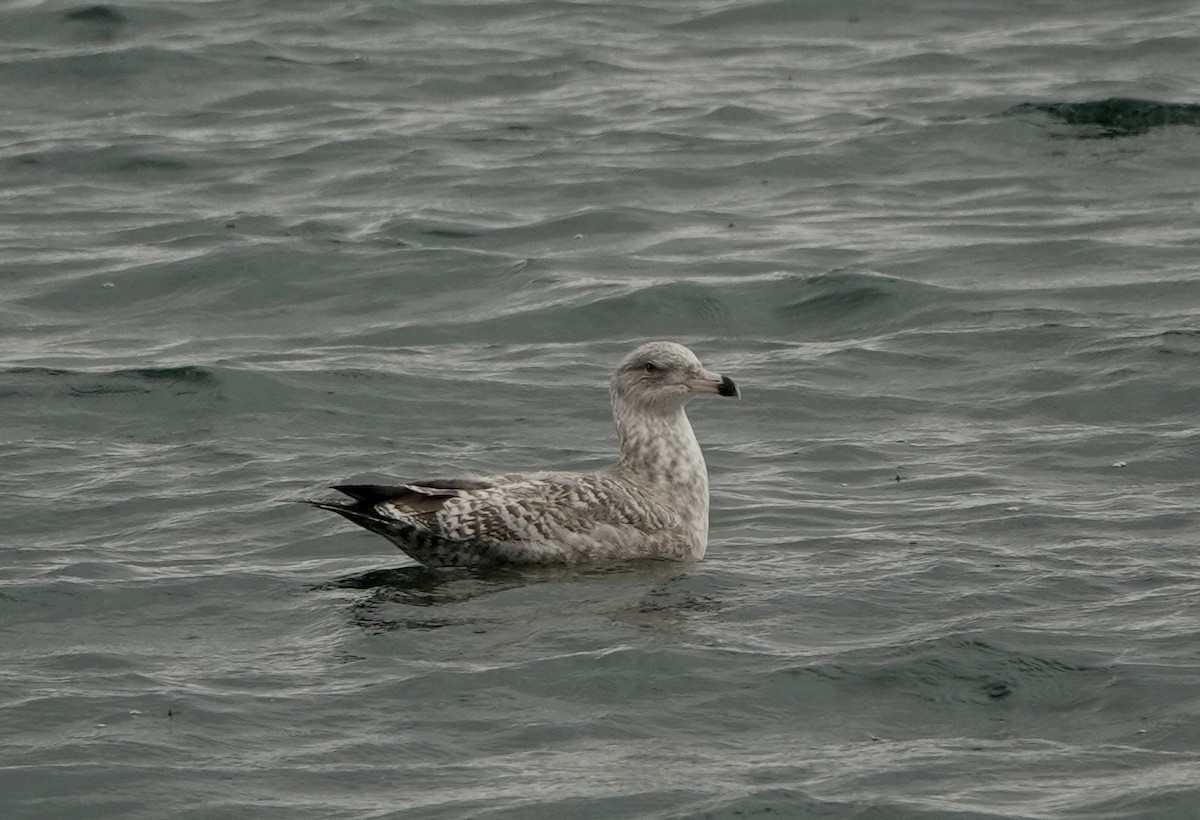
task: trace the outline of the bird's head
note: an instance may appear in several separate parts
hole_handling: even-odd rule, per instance
[[[655,341],[640,345],[623,360],[611,379],[611,389],[615,402],[639,406],[645,409],[666,412],[677,410],[696,395],[707,394],[739,398],[741,393],[731,378],[706,370],[696,355],[686,347],[670,341]]]

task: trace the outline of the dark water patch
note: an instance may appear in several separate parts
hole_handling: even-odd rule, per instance
[[[836,271],[793,281],[798,282],[759,300],[773,312],[778,328],[793,327],[818,340],[878,339],[890,351],[958,362],[968,355],[1006,354],[1014,363],[1031,354],[1056,358],[1108,356],[1108,344],[1116,352],[1145,361],[1145,345],[1121,340],[1149,324],[1162,324],[1162,319],[1148,320],[1145,314],[1148,309],[1184,314],[1200,292],[1193,281],[1149,278],[1136,282],[1044,288],[950,288],[870,273]],[[1159,340],[1164,349],[1188,350],[1192,331],[1182,328]],[[1187,321],[1181,316],[1166,321]],[[846,352],[835,348],[833,355]]]
[[[919,315],[943,316],[949,292],[937,287],[899,278],[864,272],[835,271],[798,281],[794,286],[792,298],[774,309],[776,314],[789,325],[804,327],[807,333],[820,338],[841,337],[855,335],[876,335],[884,331],[920,322]]]
[[[832,2],[814,2],[799,4],[784,0],[758,0],[698,15],[671,26],[686,32],[740,32],[762,30],[778,32],[781,25],[832,25],[850,35],[864,29],[873,30],[882,23],[908,17],[911,12],[908,4],[873,5],[869,11]]]
[[[128,18],[117,6],[102,4],[93,4],[68,10],[63,13],[63,19],[72,22],[112,26],[126,23]]]
[[[406,566],[396,568],[373,570],[346,576],[311,587],[314,591],[338,589],[348,589],[370,591],[381,589],[415,593],[418,597],[417,602],[427,605],[439,602],[436,595],[429,595],[456,581],[475,579],[479,575],[469,570],[453,568],[440,569],[421,566]]]
[[[1200,355],[1200,330],[1182,329],[1178,330],[1170,330],[1154,335],[1150,341],[1151,346],[1158,354],[1177,354],[1185,356],[1195,356]]]
[[[1144,99],[1115,97],[1095,101],[1073,102],[1023,103],[1004,112],[1009,115],[1023,115],[1033,113],[1045,114],[1057,121],[1084,129],[1071,135],[1080,139],[1107,139],[1136,136],[1147,133],[1151,128],[1176,125],[1200,126],[1200,104],[1172,103]]]
[[[1096,324],[1109,324],[1115,329],[1123,318],[1174,314],[1177,318],[1170,319],[1171,323],[1190,320],[1192,311],[1188,308],[1200,299],[1200,282],[1193,277],[1157,278],[1149,274],[1137,279],[1086,284],[1071,283],[1060,287],[1037,289],[1016,289],[1007,292],[1011,297],[1018,298],[1030,305],[1070,311],[1077,315],[1067,324],[1079,324],[1081,320]]]
[[[266,118],[275,112],[286,112],[290,122],[314,121],[322,123],[347,116],[344,109],[328,101],[314,99],[311,89],[294,87],[254,88],[246,91],[237,86],[237,92],[216,98],[206,105],[204,111],[193,114],[193,121],[198,124],[227,122],[231,114],[256,119]]]
[[[233,241],[251,238],[279,239],[292,235],[326,241],[336,241],[344,235],[344,229],[331,222],[304,221],[285,223],[272,216],[237,212],[226,216],[207,216],[202,218],[153,222],[147,221],[131,227],[122,226],[98,236],[97,240],[104,245],[115,248],[126,248],[132,245],[152,245],[158,249],[177,249],[187,251],[213,249],[234,237]]]
[[[978,61],[960,55],[941,52],[923,52],[916,54],[892,57],[874,62],[865,67],[866,72],[888,76],[905,75],[953,74],[958,75],[972,70],[979,65]]]
[[[18,375],[23,376],[27,375],[35,377],[39,376],[50,377],[55,377],[70,374],[74,372],[69,370],[56,368],[38,367],[14,367],[0,371],[0,373]]]
[[[457,584],[468,582],[504,587],[523,586],[542,583],[557,583],[628,577],[632,576],[661,582],[651,593],[658,600],[678,592],[686,598],[690,593],[685,590],[674,590],[669,587],[670,582],[685,576],[677,565],[653,560],[631,560],[592,565],[466,568],[433,568],[416,565],[368,571],[345,576],[312,586],[313,591],[344,589],[379,592],[386,596],[396,595],[398,600],[414,596],[410,602],[420,605],[434,605],[459,599],[452,593],[443,599],[441,594]]]
[[[139,34],[154,31],[177,31],[182,27],[196,25],[199,16],[190,4],[150,4],[124,5],[101,3],[77,5],[63,9],[63,3],[12,4],[4,10],[4,25],[0,27],[0,42],[8,42],[20,47],[5,55],[20,65],[25,55],[50,72],[74,55],[61,52],[48,53],[39,47],[47,45],[90,48],[111,43],[135,28]],[[64,86],[60,91],[70,91]]]
[[[309,61],[277,54],[267,54],[262,57],[262,61],[298,65],[310,65]]]
[[[139,182],[139,178],[149,174],[175,175],[200,174],[211,167],[210,158],[202,157],[182,148],[176,154],[160,146],[154,149],[131,142],[119,144],[96,145],[90,142],[86,143],[58,142],[49,146],[44,143],[34,143],[10,154],[4,161],[11,170],[25,175],[32,179],[45,180],[48,173],[71,177],[75,181],[111,177]]]
[[[493,232],[496,238],[508,244],[533,241],[541,244],[549,241],[584,240],[594,241],[599,237],[643,234],[665,224],[668,217],[661,212],[642,208],[623,207],[619,208],[589,208],[525,224],[497,229]]]
[[[479,75],[475,66],[463,66],[463,71],[418,79],[412,86],[413,91],[432,100],[485,98],[504,95],[533,95],[552,92],[566,84],[579,73],[574,66],[567,66],[555,59],[547,60],[533,59],[520,63],[506,63],[513,71]]]
[[[312,591],[355,590],[370,594],[353,603],[350,609],[350,622],[372,634],[408,629],[428,629],[467,623],[460,618],[422,614],[404,614],[404,607],[428,608],[460,604],[483,595],[494,593],[529,583],[518,574],[500,571],[486,572],[458,569],[436,569],[419,566],[407,566],[397,568],[366,571],[313,586]]]
[[[704,114],[701,120],[717,126],[734,126],[764,128],[772,128],[781,124],[781,120],[760,110],[742,105],[723,105]]]
[[[711,331],[725,328],[729,317],[726,300],[715,290],[697,283],[678,282],[639,289],[619,296],[596,299],[577,309],[582,320],[594,328],[624,326],[637,335],[635,328],[646,325],[649,318],[662,324],[663,332],[669,334],[692,333],[702,329]]]
[[[89,674],[121,672],[137,673],[138,669],[136,661],[124,652],[104,651],[79,648],[69,652],[52,655],[45,658],[44,666],[47,670],[60,671],[86,670]]]
[[[0,390],[12,395],[34,396],[43,394],[47,388],[54,392],[79,397],[138,394],[150,394],[164,390],[171,395],[189,395],[217,389],[221,379],[210,369],[198,366],[177,366],[122,369],[104,373],[41,367],[19,367],[0,370]]]
[[[193,239],[202,252],[181,248],[177,252],[160,254],[168,258],[145,263],[142,258],[107,265],[92,276],[59,282],[24,300],[26,306],[67,316],[101,316],[113,326],[121,322],[135,323],[139,332],[146,325],[147,347],[157,340],[235,335],[248,312],[258,316],[280,316],[286,309],[305,316],[306,292],[317,288],[330,297],[323,306],[328,311],[342,291],[328,281],[337,271],[357,269],[357,259],[330,257],[323,249],[326,243],[315,243],[303,238],[243,236],[230,228],[221,233]],[[345,295],[361,311],[370,298],[357,291]],[[216,223],[198,230],[218,230]]]
[[[828,783],[818,783],[811,790],[782,783],[772,786],[763,784],[791,779],[806,782],[813,777],[811,763],[805,761],[786,766],[772,761],[755,773],[750,787],[742,795],[726,790],[717,797],[700,804],[686,814],[667,813],[659,816],[666,818],[688,817],[694,820],[739,820],[743,818],[794,818],[798,820],[965,820],[1003,820],[1017,816],[984,810],[933,808],[919,804],[925,801],[898,799],[871,794],[872,789],[849,790],[843,796],[818,793],[831,791]]]
[[[135,394],[148,394],[153,392],[149,388],[136,382],[106,381],[101,382],[91,381],[74,384],[67,390],[70,395],[83,397],[90,396],[117,396]]]
[[[212,386],[219,383],[215,373],[209,369],[197,366],[178,366],[174,367],[161,367],[137,368],[114,371],[113,376],[145,380],[147,382],[160,382],[178,385]]]
[[[378,229],[377,236],[408,244],[423,245],[432,244],[423,238],[438,240],[469,240],[479,238],[489,233],[490,229],[474,224],[444,222],[439,220],[429,220],[417,218],[404,218],[386,223]]]
[[[637,613],[642,614],[650,614],[696,612],[715,612],[722,608],[722,604],[717,598],[692,591],[667,587],[657,587],[647,592],[637,606]]]
[[[443,239],[461,239],[476,238],[482,234],[478,232],[468,231],[458,229],[444,228],[433,228],[421,231],[421,235]]]
[[[68,388],[73,395],[102,395],[134,392],[151,393],[164,388],[173,395],[189,395],[218,387],[219,379],[211,370],[194,366],[175,367],[123,369],[100,375],[81,373],[74,376],[72,385]]]
[[[200,95],[203,86],[196,78],[214,70],[213,60],[197,52],[151,46],[119,44],[103,48],[89,48],[47,57],[40,51],[0,63],[0,80],[9,90],[9,104],[35,110],[47,104],[37,105],[34,101],[42,98],[23,96],[22,92],[50,95],[57,105],[77,104],[76,123],[94,118],[102,122],[113,115],[133,111],[140,114],[156,111],[177,111],[193,94]],[[62,37],[48,37],[53,41]]]
[[[118,172],[140,172],[144,171],[159,172],[181,172],[190,170],[192,166],[188,162],[175,158],[159,155],[142,154],[128,157],[112,164],[112,169]]]
[[[950,636],[887,650],[867,650],[857,653],[861,662],[853,662],[846,656],[834,663],[793,668],[789,672],[839,682],[845,686],[888,692],[890,697],[901,696],[931,703],[983,705],[1002,700],[1020,698],[1025,709],[1051,711],[1090,708],[1100,697],[1113,678],[1113,671],[1098,666],[1006,647],[980,637],[957,637]]]

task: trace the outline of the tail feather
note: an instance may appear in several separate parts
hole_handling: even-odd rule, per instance
[[[374,509],[374,505],[353,501],[347,501],[339,499],[294,499],[299,502],[305,503],[317,508],[337,513],[359,523],[362,519],[379,518],[378,514]]]
[[[432,487],[422,484],[412,486],[340,485],[332,487],[348,497],[298,498],[289,500],[306,503],[314,507],[336,513],[357,525],[386,538],[402,551],[418,562],[432,566],[473,566],[493,563],[499,560],[492,552],[494,545],[489,542],[472,542],[448,541],[427,518],[427,514],[436,511],[449,499],[459,497],[462,487]],[[477,486],[484,482],[460,482]],[[389,505],[382,512],[379,505],[384,503]]]
[[[333,485],[331,488],[348,496],[357,501],[370,504],[376,504],[409,494],[413,491],[409,487],[402,485]]]
[[[364,501],[346,501],[335,499],[301,499],[305,502],[317,508],[337,513],[355,524],[375,533],[385,536],[404,549],[403,542],[413,538],[417,532],[417,528],[413,522],[381,515],[374,504]]]
[[[430,488],[421,484],[392,486],[376,485],[336,485],[332,488],[354,499],[361,504],[372,506],[386,503],[415,514],[434,512],[440,509],[447,500],[459,497],[461,493],[458,488]]]

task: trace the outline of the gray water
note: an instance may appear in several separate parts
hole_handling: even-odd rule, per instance
[[[116,5],[0,4],[0,796],[3,818],[851,818],[885,820],[1200,817],[1200,558],[1197,554],[1200,374],[1200,133],[1194,99],[1200,11],[1180,2],[798,2],[747,0],[320,2],[146,2]],[[614,450],[605,383],[612,366],[639,340],[678,339],[743,386],[744,402],[695,402],[692,416],[713,476],[712,537],[705,562],[482,574],[421,570],[379,537],[283,499],[335,482],[603,465]]]

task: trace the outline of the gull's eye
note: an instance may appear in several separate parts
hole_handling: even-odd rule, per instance
[[[663,371],[663,367],[653,361],[644,363],[644,369],[647,374],[657,374]]]

